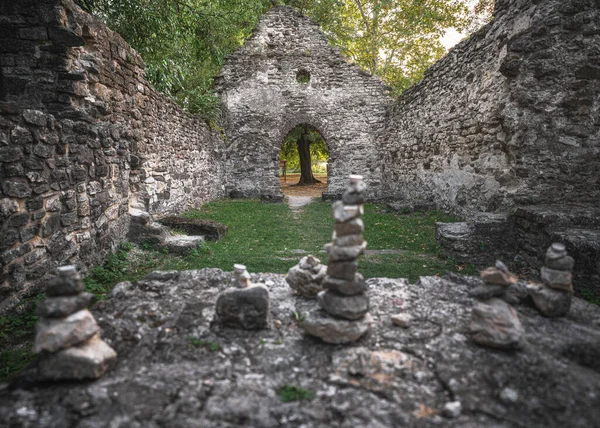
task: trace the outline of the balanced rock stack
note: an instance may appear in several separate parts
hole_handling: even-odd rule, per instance
[[[323,291],[322,282],[327,272],[327,266],[321,264],[321,260],[311,255],[309,255],[302,258],[299,263],[290,269],[286,277],[286,281],[297,294],[307,297],[312,297],[316,296],[318,292]]]
[[[544,265],[541,270],[541,278],[544,284],[528,284],[528,291],[533,300],[535,305],[544,316],[551,317],[557,317],[566,315],[569,310],[573,293],[572,280],[572,270],[574,266],[574,259],[567,255],[566,247],[560,243],[553,243],[549,248],[546,253]]]
[[[244,265],[238,264],[234,264],[234,287],[227,289],[219,295],[216,305],[216,318],[218,322],[225,326],[229,327],[247,329],[260,329],[267,328],[269,324],[270,308],[270,302],[268,288],[261,284],[252,284],[250,275]]]
[[[37,311],[40,319],[36,326],[36,332],[33,351],[41,355],[38,367],[38,376],[44,380],[62,380],[95,379],[100,377],[116,363],[116,352],[100,338],[100,329],[91,313],[85,308],[93,301],[94,297],[91,293],[83,292],[84,287],[79,274],[74,266],[65,266],[58,269],[59,276],[47,286],[46,291],[48,298],[39,304]]]
[[[322,283],[324,289],[317,296],[320,307],[326,312],[319,310],[312,311],[302,323],[302,328],[309,334],[319,337],[326,342],[333,343],[347,343],[357,340],[369,330],[372,320],[368,313],[369,301],[366,291],[367,287],[363,276],[357,272],[358,267],[357,258],[364,253],[367,244],[363,237],[364,226],[362,218],[364,211],[364,198],[365,184],[361,175],[351,175],[349,188],[343,194],[342,201],[338,201],[333,204],[332,214],[336,222],[332,238],[333,242],[325,246],[329,259],[326,275]]]
[[[505,301],[509,298],[508,291],[510,286],[518,282],[518,278],[508,270],[504,263],[497,261],[495,267],[488,268],[481,272],[481,278],[484,284],[472,290],[469,294],[477,299],[472,312],[472,317],[469,329],[471,333],[473,341],[481,345],[495,348],[506,349],[516,348],[520,346],[523,333],[523,329],[516,311]]]

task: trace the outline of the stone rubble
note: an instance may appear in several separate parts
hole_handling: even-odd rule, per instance
[[[541,278],[544,284],[529,284],[527,289],[529,294],[532,298],[536,307],[543,316],[550,317],[558,317],[565,316],[569,311],[573,294],[572,279],[572,270],[574,266],[574,259],[568,255],[564,244],[558,243],[553,243],[548,249],[545,256],[544,267],[541,268]]]
[[[359,322],[332,318],[317,306],[315,301],[293,294],[281,274],[252,273],[252,282],[268,284],[273,324],[280,320],[280,328],[253,330],[222,328],[212,323],[218,294],[230,284],[234,273],[208,268],[191,271],[154,272],[135,282],[119,285],[116,295],[95,305],[92,311],[105,336],[120,355],[118,366],[96,382],[30,382],[29,368],[8,384],[0,382],[0,422],[6,427],[292,427],[505,427],[590,428],[600,420],[600,307],[573,296],[571,316],[558,320],[542,316],[525,300],[514,306],[526,330],[527,346],[525,352],[498,352],[479,346],[465,336],[474,303],[467,293],[481,280],[457,274],[420,278],[417,284],[398,278],[368,278],[372,323],[371,332],[354,344],[333,346],[306,334],[294,310],[313,318],[312,311],[322,314],[326,324],[320,324],[335,338],[334,321],[356,329],[357,337],[362,335]],[[313,398],[283,403],[278,392],[286,384],[311,393]],[[389,321],[390,314],[409,311],[414,320],[410,328],[401,330]],[[69,348],[83,354],[85,349]]]
[[[251,330],[268,328],[270,319],[270,304],[269,291],[266,285],[260,284],[252,284],[250,275],[247,271],[245,265],[234,264],[234,282],[233,287],[228,288],[220,294],[216,302],[215,321],[220,324],[227,327]]]
[[[519,278],[509,272],[507,267],[501,261],[497,261],[495,267],[488,268],[481,272],[481,278],[485,283],[470,291],[469,295],[477,300],[473,308],[469,329],[472,340],[480,345],[495,348],[505,349],[520,348],[524,331],[516,311],[507,302],[510,298],[509,287],[517,283]]]
[[[322,282],[327,273],[327,266],[321,264],[321,260],[311,255],[309,255],[302,258],[298,264],[290,268],[286,277],[286,281],[295,292],[300,295],[306,297],[313,297],[317,295],[317,293],[323,290]]]
[[[131,242],[140,243],[146,243],[161,246],[167,249],[170,254],[185,255],[190,251],[197,248],[201,243],[205,241],[204,236],[196,235],[174,235],[171,231],[169,227],[155,221],[151,215],[145,211],[137,209],[130,209],[129,213],[131,221],[127,237]]]
[[[37,312],[41,319],[37,322],[33,352],[40,355],[38,367],[38,378],[42,380],[65,380],[96,379],[100,377],[115,364],[117,355],[113,349],[100,338],[100,329],[91,313],[85,308],[93,301],[94,297],[91,293],[83,292],[84,287],[79,274],[74,266],[64,266],[58,269],[59,276],[47,286],[46,293],[49,297],[38,305]]]
[[[322,310],[311,311],[301,325],[306,333],[316,336],[329,343],[349,343],[357,340],[369,330],[372,320],[369,314],[369,299],[366,293],[366,284],[362,275],[357,272],[358,264],[356,260],[365,251],[367,244],[363,237],[364,225],[361,218],[364,213],[364,192],[366,186],[361,175],[350,175],[350,185],[343,195],[342,200],[334,203],[332,209],[332,215],[336,222],[331,244],[325,246],[329,259],[326,275],[322,283],[324,290],[318,293],[317,299]]]

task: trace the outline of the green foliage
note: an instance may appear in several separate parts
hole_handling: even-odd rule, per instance
[[[317,129],[308,125],[298,125],[288,133],[283,142],[280,154],[280,158],[287,161],[287,169],[289,173],[300,172],[300,160],[297,146],[297,142],[303,133],[307,133],[306,137],[310,142],[311,165],[313,172],[318,173],[326,172],[326,167],[323,169],[321,165],[326,162],[329,156],[326,142]]]
[[[86,291],[93,293],[98,300],[106,299],[115,284],[121,281],[127,280],[130,269],[130,264],[128,260],[129,253],[134,247],[133,243],[123,242],[115,253],[111,253],[103,266],[93,268],[90,275],[84,278],[84,282]]]
[[[220,0],[216,1],[196,0],[77,0],[81,7],[104,20],[110,28],[116,31],[135,49],[141,54],[146,64],[146,74],[149,81],[159,90],[172,98],[190,112],[202,114],[208,121],[217,121],[219,100],[212,90],[213,76],[218,73],[226,57],[243,43],[257,23],[259,18],[271,5],[270,0]]]
[[[24,368],[34,359],[34,355],[30,352],[32,345],[32,338],[34,331],[35,323],[39,320],[35,312],[35,308],[40,300],[46,297],[44,293],[24,299],[22,303],[13,312],[0,316],[0,381],[9,378]]]
[[[191,345],[196,348],[206,348],[213,352],[220,350],[220,344],[216,342],[214,342],[203,340],[193,337],[189,337],[188,339]]]
[[[298,325],[302,324],[306,318],[306,316],[296,311],[293,311],[292,314],[295,320]]]
[[[445,51],[440,39],[448,28],[473,31],[486,22],[493,8],[493,0],[479,0],[474,11],[469,11],[468,5],[472,2],[465,0],[285,0],[286,4],[295,7],[312,18],[322,26],[332,44],[340,48],[342,54],[351,59],[362,68],[381,78],[391,86],[394,93],[398,94],[422,78],[425,70],[442,56]]]
[[[0,352],[0,381],[8,379],[23,369],[33,361],[35,357],[33,353],[31,352],[29,347],[21,347],[14,349],[10,349]]]
[[[249,37],[259,18],[273,5],[282,1],[265,0],[75,0],[81,7],[103,20],[141,54],[145,61],[147,78],[154,86],[191,112],[200,114],[212,123],[217,123],[220,115],[218,98],[212,89],[213,77],[218,74],[226,58]],[[493,0],[479,0],[472,11],[468,11],[469,0],[284,0],[283,2],[310,16],[321,25],[332,44],[339,47],[342,53],[360,66],[383,79],[398,93],[422,78],[425,69],[442,56],[444,51],[439,39],[449,27],[473,31],[488,20],[493,10]]]
[[[277,390],[277,394],[282,402],[286,403],[287,402],[306,400],[312,400],[313,396],[313,393],[300,387],[286,384],[282,386]]]

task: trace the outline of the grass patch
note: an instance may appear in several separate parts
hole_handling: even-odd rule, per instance
[[[291,385],[283,385],[277,390],[277,394],[282,402],[288,402],[306,400],[311,400],[313,397],[313,393],[300,387]]]
[[[171,255],[148,243],[137,247],[130,243],[122,243],[118,250],[109,256],[105,264],[91,270],[84,280],[87,290],[95,294],[98,300],[107,299],[114,285],[123,281],[135,281],[155,270],[183,270],[215,267],[230,271],[234,263],[244,263],[251,272],[270,272],[284,274],[305,254],[310,253],[327,263],[326,253],[322,252],[323,245],[331,240],[334,222],[330,215],[331,203],[314,202],[293,213],[286,204],[265,204],[252,200],[218,200],[183,214],[188,217],[213,220],[226,224],[229,228],[227,235],[218,242],[206,242],[183,257]],[[359,260],[359,270],[366,277],[405,277],[414,282],[419,276],[442,274],[447,271],[476,272],[472,266],[459,264],[443,257],[435,241],[435,222],[455,220],[444,213],[435,211],[420,213],[397,213],[381,205],[366,204],[364,218],[369,249],[386,249],[403,250],[398,254],[363,255]],[[7,378],[27,365],[33,358],[30,352],[34,327],[37,317],[34,312],[36,302],[44,296],[40,295],[27,300],[13,313],[0,317],[0,379]],[[207,348],[213,352],[219,349],[218,344],[194,339],[192,346]],[[296,321],[301,324],[302,320],[298,314]]]

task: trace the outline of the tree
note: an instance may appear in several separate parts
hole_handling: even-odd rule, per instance
[[[456,28],[461,31],[476,25],[473,16],[489,13],[489,5],[494,0],[479,0],[477,13],[469,11],[470,0],[286,0],[286,3],[297,8],[308,15],[321,25],[333,45],[340,47],[342,53],[364,69],[381,78],[392,87],[394,94],[398,94],[421,79],[426,69],[441,57],[446,52],[440,40],[448,28]]]
[[[316,129],[308,125],[299,125],[289,132],[282,145],[281,158],[287,160],[291,169],[300,169],[300,178],[297,185],[308,185],[318,183],[322,182],[315,178],[312,169],[313,159],[322,160],[326,160],[328,155],[325,141]]]
[[[439,39],[448,27],[473,30],[487,20],[493,8],[493,0],[423,0],[74,0],[83,8],[106,22],[109,27],[119,33],[145,59],[147,79],[159,90],[169,96],[188,111],[201,114],[210,121],[218,121],[220,101],[212,89],[213,78],[220,70],[226,57],[246,40],[262,15],[274,4],[281,2],[297,8],[320,24],[332,44],[339,47],[342,53],[361,67],[382,78],[398,94],[422,78],[424,71],[445,53]],[[475,4],[473,11],[469,11],[467,5]]]
[[[188,111],[201,114],[210,121],[218,120],[219,100],[212,89],[213,79],[223,65],[226,56],[231,53],[245,41],[260,18],[271,6],[270,0],[76,0],[81,7],[100,18],[112,29],[117,32],[135,49],[140,53],[146,64],[146,76],[155,88],[169,96]]]

